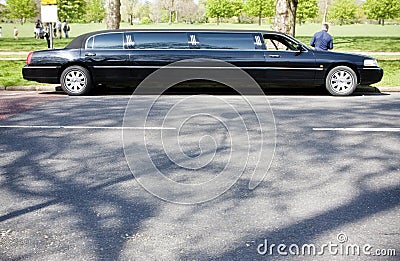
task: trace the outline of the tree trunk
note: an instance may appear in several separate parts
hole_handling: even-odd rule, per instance
[[[169,13],[169,25],[173,24],[172,23],[173,13],[174,12],[170,10]]]
[[[276,3],[275,17],[274,26],[274,30],[279,31],[277,32],[289,33],[288,27],[289,28],[288,22],[289,24],[288,7],[288,0],[277,0]]]
[[[293,35],[291,36],[295,37],[296,19],[297,8],[298,4],[298,0],[289,0],[289,6],[290,10],[289,14],[290,22],[290,35]]]
[[[120,0],[107,0],[106,5],[107,6],[106,11],[107,9],[105,18],[106,24],[107,29],[119,29],[120,25],[121,18],[120,11]]]
[[[327,21],[328,6],[328,0],[325,0],[324,14],[323,19],[323,23],[326,23]]]
[[[274,26],[274,30],[294,36],[295,36],[295,22],[298,0],[277,0],[276,5],[275,19]]]

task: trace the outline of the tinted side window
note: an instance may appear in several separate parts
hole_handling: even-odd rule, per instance
[[[253,34],[249,33],[198,33],[198,40],[200,44],[200,48],[205,49],[246,49],[255,50],[255,44]]]
[[[297,43],[285,37],[279,35],[275,35],[271,34],[271,35],[266,34],[262,37],[264,37],[265,44],[267,48],[267,50],[292,51],[296,51],[297,49]]]
[[[109,34],[104,34],[96,35],[94,38],[93,48],[96,49],[123,49],[123,34],[121,33],[111,33]]]
[[[135,32],[133,37],[134,41],[134,48],[137,49],[188,49],[188,42],[186,33],[176,32],[161,33],[159,32]]]
[[[93,43],[94,37],[93,36],[89,38],[86,43],[86,49],[92,49],[93,47]]]

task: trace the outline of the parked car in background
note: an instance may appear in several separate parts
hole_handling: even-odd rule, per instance
[[[137,83],[156,70],[174,62],[187,59],[206,58],[221,60],[232,64],[244,70],[264,87],[288,86],[299,87],[308,86],[325,87],[332,95],[343,96],[352,94],[358,85],[368,85],[379,82],[382,78],[384,72],[377,64],[376,60],[370,57],[353,54],[333,52],[315,51],[290,36],[281,33],[270,31],[199,30],[109,30],[88,33],[80,36],[71,41],[64,49],[43,50],[29,53],[26,64],[22,70],[24,79],[45,83],[61,84],[62,89],[69,95],[84,95],[100,84]]]

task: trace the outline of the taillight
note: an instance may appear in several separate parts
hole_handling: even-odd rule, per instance
[[[26,59],[26,63],[28,66],[31,62],[31,60],[33,53],[33,52],[29,52],[29,53]]]

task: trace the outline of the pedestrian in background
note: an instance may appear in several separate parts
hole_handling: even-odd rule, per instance
[[[59,39],[63,38],[62,37],[62,24],[59,20],[57,23],[57,30]]]
[[[322,31],[315,33],[310,43],[311,46],[315,48],[315,50],[320,51],[325,51],[332,50],[333,48],[333,41],[332,36],[328,33],[329,27],[329,25],[325,23],[323,25]]]
[[[42,39],[44,38],[40,36],[43,34],[43,27],[41,21],[38,19],[35,24],[34,31],[35,38],[38,39],[42,38]]]
[[[55,21],[52,25],[53,33],[53,37],[56,38],[57,38],[57,30],[56,23]]]
[[[17,40],[18,40],[18,36],[19,32],[17,28],[18,27],[14,27],[14,39]]]
[[[69,35],[70,27],[67,21],[65,19],[63,22],[63,29],[65,36],[65,38],[69,38]]]
[[[47,47],[50,49],[51,47],[50,40],[51,34],[50,36],[51,32],[50,28],[49,23],[46,23],[44,29],[44,36],[45,38],[47,43]]]

